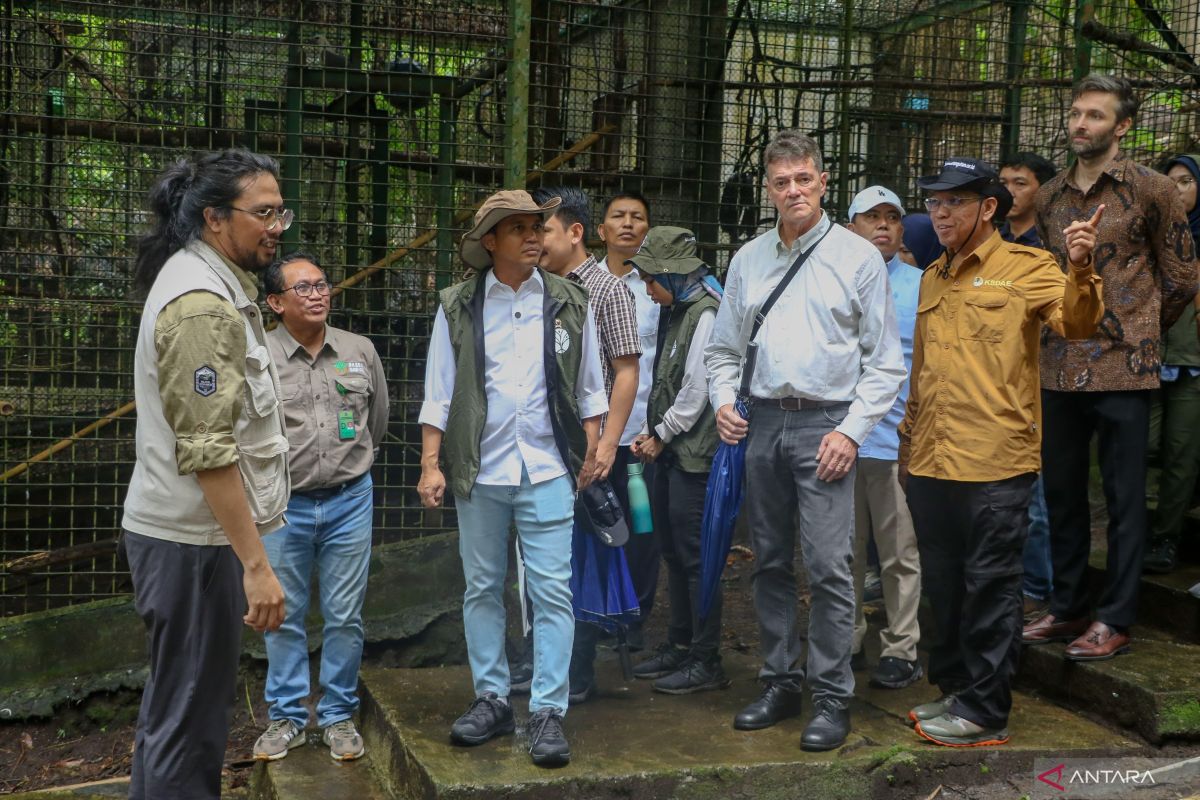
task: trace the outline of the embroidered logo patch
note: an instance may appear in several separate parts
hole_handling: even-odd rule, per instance
[[[563,327],[556,327],[555,334],[555,349],[557,354],[564,354],[570,349],[571,341],[569,333]]]
[[[204,397],[210,396],[216,392],[217,388],[217,376],[214,370],[208,366],[203,366],[195,370],[194,375],[194,391],[198,394]]]

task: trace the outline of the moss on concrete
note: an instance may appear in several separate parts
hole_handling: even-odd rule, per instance
[[[1158,719],[1158,729],[1163,736],[1191,738],[1200,738],[1200,699],[1193,697],[1188,699],[1165,703],[1161,709]]]

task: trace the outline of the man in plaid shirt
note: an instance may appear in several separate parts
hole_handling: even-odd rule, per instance
[[[562,199],[557,211],[545,224],[544,250],[540,266],[550,272],[578,283],[587,290],[598,333],[605,386],[609,399],[609,412],[602,422],[602,430],[591,474],[595,480],[609,478],[622,502],[627,504],[626,485],[628,452],[620,453],[620,441],[637,394],[641,348],[632,293],[622,281],[600,266],[585,247],[591,219],[589,198],[581,189],[556,187],[536,190],[532,195],[540,205],[555,197]],[[599,628],[577,623],[570,675],[570,702],[577,703],[585,701],[594,689],[594,657]]]

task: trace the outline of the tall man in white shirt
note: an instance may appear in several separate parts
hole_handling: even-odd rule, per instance
[[[638,387],[633,406],[620,440],[621,445],[610,479],[628,514],[627,471],[631,458],[629,448],[645,426],[657,346],[660,309],[649,297],[637,272],[627,263],[640,249],[650,228],[650,209],[647,199],[635,191],[620,191],[607,201],[597,233],[606,246],[606,256],[599,264],[621,280],[633,293],[641,354],[638,364]],[[637,593],[642,623],[630,627],[629,636],[630,649],[640,649],[643,641],[641,626],[653,610],[661,555],[656,536],[632,535],[624,548],[632,582]],[[646,485],[653,486],[653,463],[643,466]]]
[[[460,528],[460,549],[466,582],[463,617],[476,698],[452,727],[451,740],[460,745],[478,745],[516,728],[508,701],[510,674],[504,649],[505,613],[503,598],[510,525],[515,521],[523,555],[534,619],[534,666],[528,728],[532,761],[539,766],[562,766],[571,757],[562,724],[568,703],[568,670],[574,627],[569,583],[575,484],[588,485],[595,475],[595,454],[601,418],[607,408],[594,320],[583,288],[535,268],[543,252],[543,222],[559,206],[557,199],[539,207],[524,190],[496,192],[483,203],[460,247],[461,259],[480,274],[442,291],[427,359],[425,399],[419,418],[422,425],[422,473],[417,489],[426,508],[440,505],[447,487],[454,494]],[[446,453],[444,475],[437,458],[444,442]]]
[[[757,561],[753,582],[764,662],[759,674],[763,694],[734,717],[735,729],[763,729],[800,712],[802,688],[806,678],[813,692],[814,713],[800,740],[803,750],[830,750],[844,743],[850,727],[849,703],[855,685],[850,663],[855,608],[851,567],[854,532],[853,512],[856,451],[874,425],[890,410],[905,374],[886,267],[876,246],[831,221],[820,207],[828,179],[817,142],[797,131],[783,131],[765,148],[766,190],[780,217],[776,227],[745,244],[733,258],[706,359],[710,375],[710,396],[722,441],[732,444],[746,437],[746,511]],[[752,408],[749,423],[734,408],[752,329],[762,306],[794,262],[804,254],[808,257],[762,322],[756,338],[757,359],[749,385]],[[812,595],[806,666],[800,660],[794,568],[797,508],[799,512],[799,539]]]

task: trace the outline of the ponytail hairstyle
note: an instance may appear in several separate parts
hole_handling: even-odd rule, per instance
[[[148,293],[164,264],[171,255],[191,241],[200,237],[205,227],[204,210],[212,207],[217,218],[226,218],[230,212],[229,206],[240,196],[249,180],[261,173],[267,173],[279,180],[279,165],[274,159],[241,148],[180,159],[165,170],[150,190],[148,196],[149,209],[155,217],[153,227],[139,238],[133,276],[134,290],[141,295]]]

